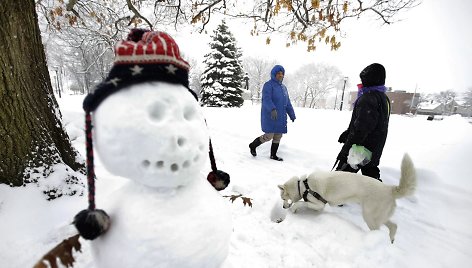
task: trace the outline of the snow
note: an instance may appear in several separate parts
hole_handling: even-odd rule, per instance
[[[211,137],[218,168],[231,174],[231,183],[227,189],[218,193],[212,191],[224,204],[231,216],[229,250],[222,268],[257,267],[469,267],[472,260],[472,209],[472,190],[470,156],[472,145],[472,125],[465,119],[458,116],[445,117],[442,121],[428,121],[425,116],[409,117],[392,114],[387,141],[380,165],[382,179],[385,184],[397,184],[400,173],[400,161],[405,152],[409,153],[417,169],[418,187],[415,196],[397,200],[397,210],[392,219],[398,226],[395,243],[390,245],[386,228],[370,232],[362,219],[360,207],[354,203],[340,207],[326,207],[323,212],[303,210],[294,214],[283,209],[277,186],[295,175],[299,176],[315,170],[330,170],[341,146],[337,141],[338,136],[348,126],[350,111],[319,110],[294,107],[298,118],[294,123],[288,122],[288,133],[282,139],[278,155],[284,158],[283,162],[269,160],[270,144],[263,144],[257,148],[258,156],[254,158],[249,153],[248,144],[260,134],[260,106],[249,103],[240,108],[203,107],[203,114],[207,121],[208,132]],[[71,222],[75,214],[87,206],[87,196],[66,196],[48,203],[34,184],[25,187],[11,188],[0,184],[0,267],[31,267],[52,247],[75,232]],[[97,208],[114,205],[123,211],[134,213],[139,221],[147,218],[139,213],[143,205],[141,200],[134,206],[123,199],[137,197],[122,191],[129,180],[110,174],[97,155],[95,169],[97,176]],[[81,109],[82,96],[64,96],[58,100],[66,129],[73,140],[73,144],[81,154],[85,156],[83,128],[84,115]],[[209,200],[206,194],[200,199],[185,198],[174,206],[159,208],[165,219],[178,218],[185,214],[194,216],[199,212],[187,208]],[[185,239],[199,239],[203,242],[216,236],[202,222],[190,227],[186,221],[174,226]],[[93,260],[93,249],[89,241],[81,240],[82,252],[73,252],[76,259],[75,267],[97,267]],[[143,240],[153,237],[152,231],[169,225],[164,220],[148,228],[132,228],[129,234],[137,235]],[[213,247],[206,244],[206,250],[220,256],[225,254],[217,251],[224,247],[225,238],[221,237]],[[240,197],[231,202],[226,196],[238,193],[251,199],[252,207],[244,205]],[[165,250],[175,253],[198,245],[181,245],[169,245]],[[204,182],[210,165],[208,159],[198,177]],[[126,251],[119,246],[113,248],[117,257]],[[153,257],[136,255],[132,257],[148,259]],[[174,235],[170,233],[162,239],[169,239]],[[148,202],[157,202],[163,199],[155,198]],[[164,264],[156,262],[155,267]],[[173,195],[165,192],[160,195]],[[282,217],[282,222],[276,223]]]

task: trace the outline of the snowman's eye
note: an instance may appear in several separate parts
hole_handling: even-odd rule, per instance
[[[186,143],[186,139],[182,137],[179,137],[177,141],[177,143],[179,147],[183,147]]]
[[[150,118],[154,121],[160,121],[164,119],[166,111],[165,106],[165,104],[161,102],[154,102],[153,104],[149,106],[149,114]]]
[[[196,116],[196,109],[194,107],[190,106],[186,106],[184,109],[184,118],[188,121],[189,121],[193,120]]]

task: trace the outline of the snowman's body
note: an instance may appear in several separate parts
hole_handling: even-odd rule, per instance
[[[92,242],[94,256],[97,267],[219,267],[227,256],[230,236],[232,231],[231,218],[227,204],[207,181],[202,171],[208,151],[208,133],[198,103],[185,87],[163,82],[151,82],[122,89],[105,99],[94,113],[94,138],[99,155],[105,167],[112,173],[131,180],[105,199],[101,207],[111,216],[111,226],[107,232]]]

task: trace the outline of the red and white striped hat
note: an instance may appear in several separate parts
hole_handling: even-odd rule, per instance
[[[84,110],[89,112],[94,111],[97,107],[105,98],[123,88],[135,84],[153,81],[163,81],[172,83],[181,84],[188,88],[188,78],[189,64],[181,57],[179,48],[177,44],[171,36],[164,32],[139,29],[133,29],[128,36],[126,40],[119,41],[115,47],[115,58],[113,66],[106,79],[95,88],[91,93],[87,95],[83,103]],[[196,97],[195,93],[189,89],[190,92]]]

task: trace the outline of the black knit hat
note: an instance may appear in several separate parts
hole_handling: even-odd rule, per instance
[[[385,85],[386,72],[384,66],[378,63],[373,63],[362,70],[359,76],[360,76],[362,83],[364,87]]]
[[[89,207],[75,215],[74,224],[83,238],[92,240],[108,230],[110,219],[106,212],[95,208],[95,180],[92,131],[93,124],[91,115],[103,100],[115,92],[132,85],[153,81],[163,81],[185,86],[198,102],[196,94],[188,86],[188,77],[189,65],[180,55],[179,47],[171,36],[163,32],[138,29],[133,29],[125,40],[119,41],[115,47],[115,60],[113,66],[104,82],[100,83],[95,90],[86,96],[83,103],[83,108],[86,113],[86,123],[85,128],[86,136],[87,172],[88,194]],[[216,190],[224,190],[231,180],[229,174],[217,169],[212,146],[210,139],[209,146],[209,154],[212,171],[208,174],[207,179]]]

